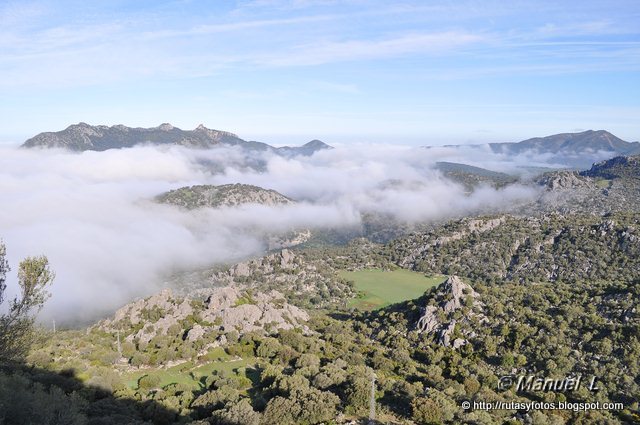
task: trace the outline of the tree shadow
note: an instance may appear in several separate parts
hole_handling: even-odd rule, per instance
[[[194,420],[189,416],[180,415],[177,410],[166,407],[153,399],[147,400],[115,396],[111,391],[84,383],[78,378],[74,370],[66,370],[58,373],[17,362],[13,363],[0,363],[0,424],[6,425],[31,424],[62,424],[69,425],[82,424],[99,425],[122,424],[154,424],[158,425],[188,423]]]

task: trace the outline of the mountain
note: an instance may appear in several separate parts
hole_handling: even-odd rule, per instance
[[[535,151],[539,153],[551,153],[580,154],[600,151],[613,152],[619,155],[630,154],[640,149],[640,142],[629,143],[604,130],[593,131],[592,129],[584,132],[574,133],[565,133],[542,137],[532,138],[516,143],[493,143],[489,144],[492,150],[497,153],[519,154],[528,151]]]
[[[132,128],[121,125],[109,126],[102,125],[94,126],[84,123],[79,123],[57,132],[47,132],[41,133],[27,140],[21,147],[30,148],[38,147],[49,148],[62,148],[77,151],[85,151],[89,150],[98,151],[131,147],[142,144],[163,145],[177,145],[195,148],[210,148],[223,145],[230,146],[238,146],[251,151],[266,151],[285,156],[304,155],[308,156],[320,150],[332,148],[319,140],[314,140],[300,147],[291,147],[287,146],[276,148],[264,143],[253,141],[246,141],[229,132],[209,129],[200,124],[195,130],[182,130],[167,123],[151,128]]]
[[[489,148],[494,154],[515,156],[520,155],[535,155],[535,163],[543,162],[549,164],[552,169],[567,168],[587,169],[595,162],[622,155],[640,155],[640,142],[627,142],[604,130],[589,130],[584,132],[572,133],[565,133],[533,138],[518,142],[490,143],[486,145],[444,145],[448,148]],[[537,167],[524,166],[522,168],[535,173]]]
[[[273,190],[264,189],[257,186],[241,184],[228,184],[219,186],[207,185],[198,185],[176,189],[159,195],[156,199],[158,202],[175,205],[189,209],[193,209],[205,207],[213,207],[213,208],[253,203],[273,206],[293,203],[293,201],[285,196]]]

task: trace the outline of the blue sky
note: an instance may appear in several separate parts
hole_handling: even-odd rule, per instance
[[[515,141],[530,137],[586,129],[606,129],[627,140],[640,140],[640,3],[636,1],[380,1],[376,0],[130,1],[0,1],[0,142],[20,142],[38,132],[61,129],[75,122],[150,127],[167,121],[186,130],[202,123],[208,127],[235,132],[242,137],[276,144],[301,143],[317,137],[330,143],[375,142],[430,144]]]

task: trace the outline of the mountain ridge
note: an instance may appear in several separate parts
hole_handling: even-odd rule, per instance
[[[628,142],[621,139],[606,130],[587,130],[582,132],[566,133],[562,133],[541,137],[536,137],[513,143],[490,143],[489,145],[494,152],[501,153],[519,153],[529,150],[536,150],[542,153],[558,153],[562,151],[574,153],[578,153],[590,149],[596,151],[606,151],[615,152],[621,154],[629,154],[640,149],[640,142]],[[511,152],[504,152],[505,149]]]
[[[238,146],[249,151],[265,151],[285,156],[291,156],[300,155],[309,156],[320,150],[333,148],[318,140],[313,140],[301,146],[294,146],[274,147],[265,143],[254,141],[247,141],[232,132],[210,129],[201,124],[193,130],[183,130],[168,123],[164,123],[156,127],[145,128],[139,127],[128,127],[121,124],[111,126],[103,125],[92,125],[81,122],[69,126],[63,130],[55,132],[42,132],[27,140],[20,146],[24,148],[61,148],[76,151],[103,151],[111,149],[127,148],[143,144],[162,145],[177,145],[186,147],[207,149],[222,146]]]
[[[628,142],[619,138],[606,130],[587,130],[582,132],[568,133],[560,133],[547,136],[530,138],[519,142],[502,142],[465,145],[446,145],[442,147],[453,148],[478,148],[488,147],[495,154],[513,156],[527,154],[542,155],[546,157],[545,162],[552,164],[560,164],[564,167],[582,169],[589,169],[593,163],[617,156],[640,155],[640,142]]]

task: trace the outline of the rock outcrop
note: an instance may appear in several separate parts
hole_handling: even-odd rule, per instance
[[[95,326],[104,331],[111,332],[133,330],[124,339],[138,343],[147,343],[156,336],[165,335],[173,326],[178,326],[183,330],[186,340],[192,342],[203,338],[212,331],[226,332],[236,331],[240,334],[252,331],[263,332],[267,334],[283,329],[301,328],[305,332],[309,331],[305,323],[310,318],[305,311],[288,303],[282,294],[276,291],[253,294],[250,290],[232,286],[211,289],[204,303],[196,299],[175,297],[171,290],[164,290],[154,296],[128,304],[117,311],[113,317],[100,322]]]
[[[479,295],[471,287],[456,276],[451,276],[438,287],[435,295],[424,309],[422,314],[416,325],[416,330],[421,333],[434,336],[438,343],[446,347],[452,347],[456,349],[467,343],[467,339],[463,337],[465,332],[460,332],[456,336],[456,327],[469,319],[467,317],[457,320],[453,318],[454,314],[465,306],[469,307],[468,315],[478,315],[473,309],[480,310],[483,306],[479,299]]]
[[[595,189],[596,187],[594,183],[589,179],[582,177],[577,172],[571,171],[555,171],[557,172],[544,173],[536,182],[550,190],[588,189]]]

